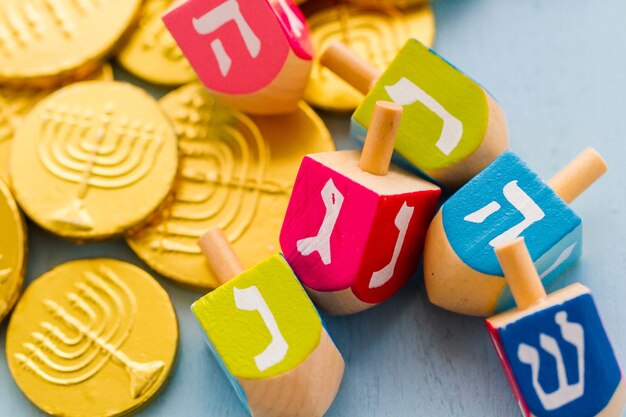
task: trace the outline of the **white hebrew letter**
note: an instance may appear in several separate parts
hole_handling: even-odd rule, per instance
[[[524,343],[520,344],[518,350],[518,357],[521,362],[531,366],[532,384],[544,408],[549,411],[557,409],[583,396],[584,392],[585,371],[584,350],[584,329],[580,324],[567,321],[567,312],[561,311],[556,314],[555,322],[559,325],[563,339],[574,346],[577,352],[578,380],[577,384],[568,384],[566,370],[562,354],[557,342],[554,338],[543,333],[540,334],[540,346],[555,359],[557,368],[558,389],[552,393],[546,393],[539,382],[540,360],[537,349]]]
[[[325,206],[326,212],[317,236],[302,239],[297,242],[297,250],[304,256],[308,256],[314,252],[318,252],[324,265],[331,264],[331,257],[330,238],[334,229],[339,216],[340,211],[344,201],[344,197],[335,186],[333,181],[330,178],[323,188],[321,192],[322,199]]]
[[[461,121],[452,115],[440,104],[432,97],[408,79],[403,77],[394,85],[385,87],[388,94],[393,101],[403,106],[412,104],[416,102],[420,102],[442,119],[443,123],[442,131],[436,145],[445,155],[449,155],[459,144],[463,133],[463,125]]]
[[[201,17],[192,19],[193,27],[199,34],[204,35],[210,34],[229,22],[233,21],[236,25],[243,39],[247,49],[250,55],[255,58],[259,55],[261,48],[261,42],[242,15],[237,0],[226,0],[226,1]],[[211,42],[211,47],[217,59],[221,74],[225,77],[228,73],[232,63],[230,56],[226,52],[223,44],[220,39],[216,39]]]
[[[392,258],[389,264],[379,271],[373,273],[372,277],[369,284],[369,288],[379,288],[388,282],[394,274],[397,261],[405,239],[409,224],[414,212],[414,207],[408,206],[405,202],[396,216],[394,223],[399,231],[399,235],[395,245]]]
[[[247,311],[258,311],[260,314],[272,338],[271,342],[264,351],[255,357],[255,362],[260,371],[262,372],[279,363],[285,358],[288,350],[288,345],[282,335],[274,317],[266,302],[256,286],[252,286],[244,289],[234,288],[234,297],[237,308]]]
[[[533,224],[545,217],[545,213],[541,209],[519,186],[517,181],[512,181],[504,186],[503,193],[505,197],[524,217],[522,221],[491,240],[489,243],[491,247],[496,247],[506,243],[516,238]],[[464,217],[464,220],[473,223],[483,223],[487,218],[501,209],[500,205],[495,201]]]

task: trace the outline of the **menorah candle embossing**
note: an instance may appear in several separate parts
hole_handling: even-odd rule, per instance
[[[0,178],[0,296],[0,323],[16,302],[23,284],[25,265],[26,239],[25,226],[17,205],[5,183]]]
[[[202,288],[215,288],[218,284],[213,274],[207,266],[196,243],[199,236],[209,227],[221,227],[240,254],[245,265],[254,264],[274,253],[278,247],[278,235],[293,184],[291,179],[295,176],[302,156],[308,152],[334,149],[330,136],[321,121],[309,107],[301,102],[296,113],[280,116],[279,121],[274,117],[248,116],[220,103],[198,83],[179,89],[162,99],[161,105],[172,118],[179,137],[181,153],[181,168],[174,192],[174,201],[151,224],[127,236],[130,246],[152,267],[161,273],[184,284]],[[285,141],[285,137],[298,137],[293,141]]]
[[[175,313],[166,293],[149,275],[136,267],[117,260],[97,259],[71,262],[58,267],[39,278],[27,289],[10,322],[7,337],[7,357],[10,369],[19,387],[39,407],[51,414],[73,416],[92,414],[105,415],[121,415],[146,403],[166,381],[176,355],[178,334]],[[107,390],[95,389],[106,380]]]
[[[434,40],[435,30],[434,12],[430,6],[401,11],[391,7],[361,7],[333,1],[331,6],[320,6],[319,1],[304,4],[303,9],[308,16],[307,20],[311,30],[311,37],[315,51],[324,51],[329,44],[336,41],[342,42],[381,72],[389,65],[408,38],[415,37],[419,39],[426,45],[431,46]],[[364,96],[324,66],[320,65],[318,57],[314,57],[314,61],[310,79],[304,94],[305,100],[313,106],[336,111],[354,111],[363,100]],[[379,4],[379,0],[373,0]]]
[[[9,107],[8,102],[5,102],[1,96],[0,98],[0,179],[8,183],[8,168],[11,144],[14,133],[14,122],[15,118]]]
[[[191,66],[162,21],[161,16],[174,2],[173,0],[147,0],[143,6],[138,28],[131,35],[117,55],[118,62],[127,70],[133,74],[145,80],[156,84],[169,85],[180,85],[195,81],[197,77]]]
[[[165,24],[207,89],[219,97],[220,101],[249,114],[282,114],[296,111],[308,80],[312,64],[312,50],[309,32],[304,16],[292,0],[189,0],[175,5],[162,17]]]
[[[119,234],[143,221],[157,210],[169,193],[175,178],[178,159],[175,131],[156,102],[139,89],[122,83],[93,81],[75,84],[60,90],[39,104],[28,116],[17,133],[10,164],[11,179],[16,191],[16,197],[28,215],[45,228],[63,236],[78,239],[103,238]]]
[[[466,183],[508,148],[508,133],[504,112],[490,94],[477,83],[415,38],[407,40],[384,73],[338,42],[332,43],[321,55],[320,62],[338,75],[366,96],[353,115],[351,133],[353,137],[363,140],[367,135],[376,101],[387,100],[403,106],[405,115],[399,129],[395,150],[416,167],[447,188],[455,189]]]
[[[513,299],[493,249],[520,236],[525,238],[534,262],[545,285],[552,283],[582,254],[582,219],[567,205],[606,172],[607,165],[594,149],[586,149],[546,184],[513,152],[507,151],[444,203],[428,229],[424,252],[424,269],[425,285],[430,301],[443,308],[459,313],[486,317],[513,307]]]
[[[505,244],[496,246],[495,251],[518,307],[485,320],[486,326],[521,411],[525,417],[622,417],[626,406],[626,386],[616,357],[602,323],[590,290],[581,284],[577,283],[547,295],[523,238],[518,238]]]
[[[141,0],[112,0],[108,1],[90,0],[63,0],[40,2],[36,0],[3,0],[0,4],[0,81],[7,83],[25,83],[46,86],[54,84],[60,79],[65,79],[86,73],[98,66],[98,62],[113,49],[129,26],[133,23],[141,5]]]

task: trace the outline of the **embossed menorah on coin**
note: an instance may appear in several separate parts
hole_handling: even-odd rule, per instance
[[[85,205],[85,200],[90,188],[111,189],[128,187],[142,179],[150,172],[152,165],[163,144],[161,134],[152,123],[120,117],[118,122],[114,116],[114,104],[110,102],[104,105],[103,111],[98,115],[91,109],[71,109],[66,106],[55,108],[51,105],[47,107],[42,117],[41,140],[38,149],[38,155],[42,163],[50,173],[63,180],[78,184],[79,188],[76,197],[65,207],[52,214],[54,221],[76,229],[89,230],[94,227],[94,222]]]
[[[63,306],[60,302],[50,299],[43,300],[44,305],[56,324],[45,320],[39,323],[40,329],[30,333],[35,342],[27,342],[22,345],[26,353],[14,353],[20,365],[28,369],[47,382],[58,385],[72,385],[81,383],[93,377],[110,361],[124,368],[130,378],[130,394],[134,400],[147,392],[157,380],[165,365],[164,361],[140,362],[133,361],[121,351],[121,347],[131,333],[137,313],[137,300],[126,284],[119,279],[113,271],[105,267],[100,267],[98,273],[86,272],[75,282],[75,291],[67,293],[66,298],[70,308]]]

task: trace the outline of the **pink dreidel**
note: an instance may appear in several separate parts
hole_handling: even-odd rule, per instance
[[[302,13],[292,0],[190,0],[175,4],[162,18],[206,88],[216,95],[224,102],[241,111],[253,114],[276,114],[294,112],[306,86],[312,65],[312,47],[309,30]]]
[[[287,260],[311,297],[324,310],[332,314],[349,314],[364,310],[389,298],[402,287],[415,271],[421,254],[425,233],[439,202],[440,189],[433,184],[390,165],[397,130],[402,114],[402,106],[388,102],[378,102],[362,154],[357,151],[342,151],[309,155],[305,157],[299,171],[280,236],[281,247]]]

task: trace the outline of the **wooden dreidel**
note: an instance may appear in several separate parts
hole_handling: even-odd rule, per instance
[[[253,417],[311,417],[322,416],[334,400],[343,376],[345,362],[324,327],[320,316],[283,257],[278,253],[245,272],[228,241],[220,229],[211,229],[201,236],[199,244],[216,276],[222,285],[193,304],[192,310],[207,334],[210,347],[245,407]]]
[[[495,248],[495,250],[518,307],[485,320],[487,328],[518,404],[525,417],[622,417],[626,402],[626,387],[615,355],[604,329],[590,290],[581,284],[576,283],[547,296],[532,259],[522,237],[511,242]]]
[[[285,257],[311,297],[319,307],[331,314],[349,314],[364,310],[387,299],[401,288],[415,271],[421,254],[425,232],[438,204],[441,191],[437,186],[390,165],[394,142],[403,107],[389,102],[379,102],[376,106],[371,127],[362,154],[357,151],[344,151],[314,154],[305,157],[298,174],[281,232],[280,243]]]
[[[371,125],[375,103],[379,100],[389,100],[404,106],[404,116],[399,128],[395,147],[396,151],[415,166],[446,187],[457,188],[467,182],[508,148],[508,135],[505,116],[498,104],[482,87],[416,39],[410,39],[399,52],[382,76],[377,69],[362,59],[340,43],[332,43],[320,57],[320,62],[366,96],[352,117],[351,136],[363,139]]]
[[[546,184],[514,153],[507,151],[445,202],[429,228],[424,249],[424,273],[425,285],[429,299],[438,306],[459,313],[486,317],[511,308],[514,303],[493,248],[520,236],[524,237],[543,281],[547,286],[580,257],[582,246],[582,220],[567,205],[607,171],[606,164],[597,152],[590,148],[582,153]]]
[[[227,104],[243,112],[254,114],[277,114],[294,112],[303,93],[312,67],[312,49],[309,30],[302,13],[292,0],[189,0],[175,4],[163,17],[163,21],[198,75],[205,87]]]

